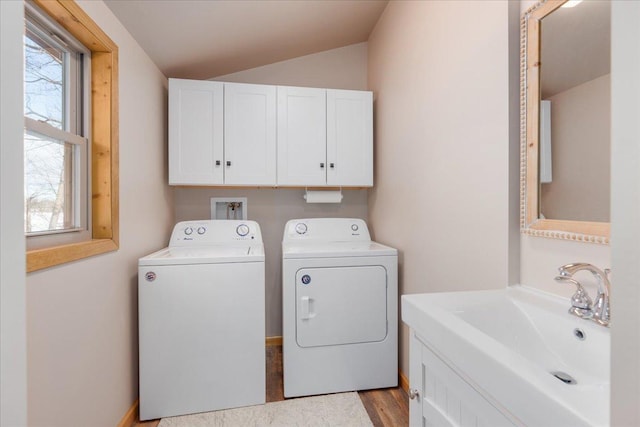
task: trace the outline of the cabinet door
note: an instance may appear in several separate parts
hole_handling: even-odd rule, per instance
[[[190,185],[223,184],[223,84],[219,82],[175,79],[169,79],[169,185]]]
[[[338,186],[373,186],[373,115],[372,92],[343,90],[327,90],[327,159],[328,163],[327,176],[327,184]]]
[[[422,406],[422,401],[424,394],[424,384],[422,358],[422,345],[415,336],[414,330],[410,330],[410,341],[409,374],[409,389],[418,393],[413,398],[409,400],[409,427],[419,427],[423,426]]]
[[[278,171],[277,175],[278,185],[298,185],[303,186],[326,185],[326,89],[287,87],[278,86],[278,126],[277,130],[278,134]]]
[[[224,155],[225,185],[276,185],[276,86],[246,84],[224,83],[224,90]]]
[[[517,425],[510,414],[502,412],[498,409],[484,397],[477,385],[473,386],[464,379],[454,370],[453,366],[445,362],[426,346],[422,339],[418,338],[414,330],[410,330],[410,387],[418,391],[419,395],[414,399],[410,401],[410,426],[443,427],[476,427],[480,426],[503,427],[512,427]]]

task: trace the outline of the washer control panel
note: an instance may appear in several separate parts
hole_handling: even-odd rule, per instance
[[[362,219],[340,218],[311,218],[309,219],[298,219],[290,220],[285,227],[283,242],[298,241],[342,242],[355,241],[369,241],[371,240],[367,225]]]
[[[205,220],[201,221],[185,221],[177,223],[174,227],[169,246],[187,246],[210,245],[238,242],[257,243],[262,243],[262,239],[260,227],[255,221],[243,220]]]

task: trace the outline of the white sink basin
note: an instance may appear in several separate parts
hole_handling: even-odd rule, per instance
[[[609,376],[610,344],[609,329],[587,320],[580,319],[567,313],[570,301],[521,286],[514,286],[503,290],[402,295],[402,320],[413,329],[420,339],[492,403],[526,426],[562,427],[569,426],[604,426],[609,424]],[[560,372],[559,376],[573,382],[566,383],[552,374]],[[579,339],[575,334],[582,334],[584,339]]]

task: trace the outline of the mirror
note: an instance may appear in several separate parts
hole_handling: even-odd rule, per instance
[[[521,68],[521,121],[522,165],[521,228],[523,233],[538,236],[602,243],[609,242],[610,157],[610,2],[595,0],[576,1],[549,0],[537,4],[525,13],[522,19]]]

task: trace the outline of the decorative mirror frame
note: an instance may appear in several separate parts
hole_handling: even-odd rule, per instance
[[[540,205],[539,182],[539,144],[540,96],[540,45],[541,41],[540,32],[541,20],[564,4],[568,0],[542,0],[533,6],[523,14],[521,21],[520,69],[520,126],[521,148],[520,201],[521,233],[534,236],[603,244],[609,244],[610,223],[566,220],[543,219],[539,218]]]

